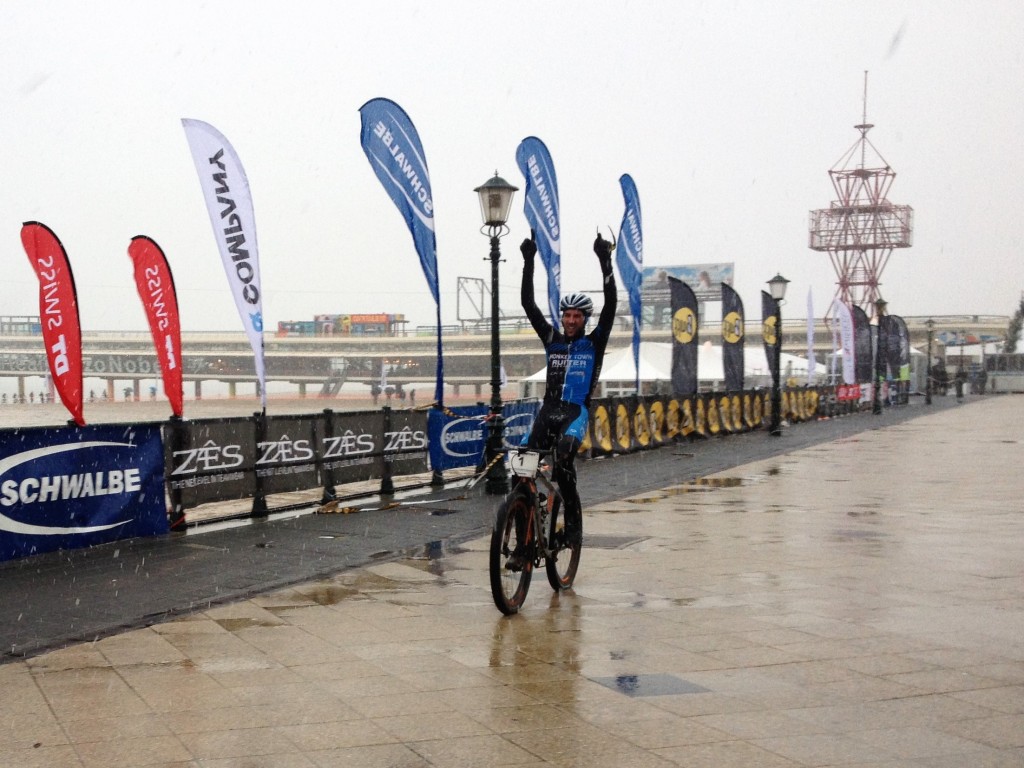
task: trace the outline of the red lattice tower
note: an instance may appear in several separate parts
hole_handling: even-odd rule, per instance
[[[854,126],[861,136],[828,172],[837,197],[828,208],[810,211],[809,246],[812,250],[828,252],[837,276],[837,289],[834,300],[841,300],[849,306],[859,306],[871,317],[875,314],[875,302],[882,297],[880,291],[882,273],[894,249],[911,247],[913,231],[913,209],[909,206],[892,204],[887,197],[896,174],[866,136],[873,126],[866,121],[866,76],[865,72],[864,114],[861,124]]]

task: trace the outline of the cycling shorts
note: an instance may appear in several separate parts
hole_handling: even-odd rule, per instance
[[[551,447],[561,436],[570,437],[582,442],[586,434],[589,421],[588,409],[577,404],[563,401],[553,404],[543,404],[529,433],[523,439],[521,445],[543,449]]]

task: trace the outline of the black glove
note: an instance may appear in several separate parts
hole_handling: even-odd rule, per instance
[[[534,257],[537,252],[537,247],[535,239],[533,235],[533,231],[531,229],[531,237],[523,240],[520,246],[520,249],[524,259]]]
[[[593,249],[599,260],[603,271],[607,272],[611,265],[611,257],[613,249],[613,244],[604,239],[599,233],[594,242]]]

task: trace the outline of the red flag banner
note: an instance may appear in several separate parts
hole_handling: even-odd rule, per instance
[[[172,274],[164,253],[157,243],[148,237],[139,235],[133,238],[128,246],[128,253],[133,263],[136,286],[144,307],[161,369],[164,390],[175,416],[181,417],[183,412],[183,388],[180,322],[177,299]]]
[[[66,253],[59,239],[48,227],[38,222],[25,222],[21,230],[22,243],[39,281],[39,304],[43,338],[50,371],[57,393],[79,427],[85,425],[83,414],[83,377],[80,323],[74,279]]]

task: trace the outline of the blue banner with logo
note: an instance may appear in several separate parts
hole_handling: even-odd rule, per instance
[[[8,559],[62,549],[74,549],[126,538],[161,534],[168,531],[163,484],[163,456],[158,426],[121,425],[73,428],[49,428],[6,430],[0,432],[0,559]]]
[[[560,297],[560,252],[561,248],[559,203],[555,170],[546,145],[537,137],[530,136],[522,140],[516,151],[516,160],[519,168],[525,178],[524,213],[536,239],[538,252],[547,272],[549,313],[553,327],[558,329],[560,321],[559,303]]]
[[[437,356],[438,360],[435,399],[440,403],[443,399],[443,370],[438,268],[436,254],[436,236],[434,226],[434,209],[426,160],[418,132],[406,112],[394,102],[385,98],[376,98],[367,102],[360,108],[361,122],[361,144],[373,170],[402,215],[411,232],[421,265],[436,306],[437,314]]]
[[[489,406],[483,405],[449,408],[446,413],[435,409],[430,411],[428,417],[428,433],[431,468],[437,471],[462,467],[480,465],[488,433],[488,422]],[[539,401],[528,400],[505,403],[502,410],[504,425],[504,440],[506,449],[520,445],[529,433],[539,408]]]
[[[625,209],[620,229],[616,253],[616,262],[629,299],[630,311],[633,318],[633,354],[636,372],[636,389],[639,394],[640,380],[639,359],[642,312],[641,290],[643,263],[643,241],[640,203],[635,183],[629,174],[623,174],[619,179],[625,203]]]

